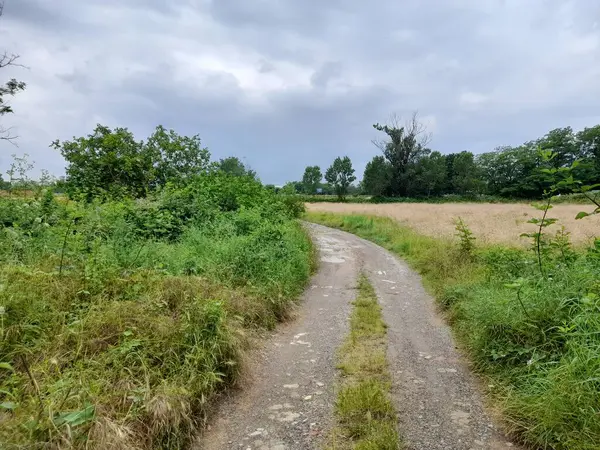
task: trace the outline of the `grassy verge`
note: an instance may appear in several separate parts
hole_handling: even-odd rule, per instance
[[[252,339],[285,318],[311,273],[311,241],[287,206],[268,196],[256,182],[224,178],[223,186],[210,198],[204,185],[198,193],[179,190],[156,199],[133,200],[87,205],[72,202],[58,203],[51,195],[41,199],[1,199],[0,204],[0,448],[88,448],[111,449],[186,448],[205,418],[209,404],[214,395],[238,381],[245,350]]]
[[[588,450],[600,448],[600,304],[600,247],[574,251],[567,243],[552,241],[544,249],[544,275],[540,275],[535,255],[530,251],[500,247],[475,248],[471,253],[465,253],[457,243],[423,236],[386,218],[311,213],[306,216],[308,220],[349,231],[368,239],[400,255],[422,274],[425,283],[446,311],[457,337],[472,359],[475,369],[489,379],[490,393],[495,402],[503,412],[508,430],[534,448],[568,450]]]
[[[374,290],[365,276],[360,276],[358,288],[358,293],[351,318],[349,336],[340,350],[339,355],[342,378],[336,405],[336,415],[339,426],[333,430],[330,447],[333,450],[349,449],[364,450],[397,450],[400,446],[395,408],[389,398],[390,382],[386,357],[386,326],[383,320]]]

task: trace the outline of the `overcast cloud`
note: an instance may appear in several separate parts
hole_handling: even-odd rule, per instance
[[[215,158],[236,155],[246,160],[264,182],[279,184],[301,178],[305,165],[319,164],[324,170],[337,155],[350,155],[359,174],[377,151],[370,142],[378,133],[370,125],[384,121],[394,112],[406,115],[417,109],[433,133],[432,148],[445,153],[468,150],[478,153],[505,144],[517,144],[541,135],[555,127],[570,125],[577,129],[600,123],[600,2],[589,0],[382,0],[377,2],[346,0],[5,0],[4,16],[0,20],[0,47],[21,55],[21,62],[30,68],[0,70],[0,83],[13,76],[27,82],[27,90],[13,99],[15,114],[2,119],[5,126],[14,126],[20,136],[18,149],[0,141],[0,171],[5,172],[12,152],[28,152],[38,165],[58,175],[64,172],[64,161],[47,145],[53,140],[89,134],[97,123],[130,128],[142,140],[160,123],[183,134],[199,134]]]

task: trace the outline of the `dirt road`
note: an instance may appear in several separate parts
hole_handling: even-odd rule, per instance
[[[225,401],[209,431],[202,438],[198,448],[209,450],[233,449],[270,450],[298,450],[319,448],[333,420],[335,396],[335,353],[348,331],[348,319],[359,273],[364,270],[375,287],[388,328],[388,357],[393,379],[393,398],[399,413],[399,429],[407,448],[413,450],[455,450],[517,448],[497,430],[484,410],[475,382],[454,344],[449,329],[437,315],[432,298],[424,291],[418,275],[384,249],[350,234],[311,224],[310,228],[320,252],[320,269],[305,294],[296,320],[280,329],[257,356],[251,369],[252,377],[246,389]]]

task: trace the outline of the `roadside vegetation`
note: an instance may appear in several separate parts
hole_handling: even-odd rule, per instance
[[[28,164],[17,164],[8,190],[0,198],[0,448],[109,448],[113,449],[184,448],[202,423],[213,395],[236,382],[242,368],[243,354],[252,338],[287,317],[289,310],[311,273],[311,242],[296,220],[303,205],[267,190],[235,157],[211,164],[208,150],[202,148],[198,137],[184,137],[160,127],[146,142],[136,141],[128,130],[99,127],[89,136],[54,144],[68,162],[67,175],[61,186],[68,195],[57,196],[53,191],[56,184],[27,183]]]
[[[552,217],[552,196],[566,188],[579,193],[588,199],[590,206],[577,213],[577,220],[600,213],[600,200],[591,193],[596,187],[576,179],[579,162],[575,161],[570,166],[548,169],[545,173],[553,182],[544,194],[544,201],[534,205],[539,215],[528,220],[536,229],[524,235],[530,242],[530,249],[477,245],[477,237],[461,217],[455,219],[456,239],[437,239],[423,235],[388,218],[318,213],[308,213],[307,220],[343,229],[378,243],[403,257],[423,275],[426,284],[446,312],[459,340],[469,353],[477,371],[489,378],[490,393],[504,413],[508,430],[534,448],[565,450],[592,450],[600,447],[600,395],[600,281],[600,237],[591,246],[574,248],[564,227],[556,229],[557,218]],[[540,151],[540,157],[550,163],[557,157],[555,153]]]
[[[508,430],[532,447],[565,450],[592,450],[600,447],[600,424],[598,420],[600,383],[600,285],[598,281],[600,270],[600,240],[590,248],[574,249],[569,242],[568,233],[552,232],[549,228],[553,221],[543,208],[537,221],[538,231],[530,235],[533,250],[527,250],[495,246],[480,246],[464,221],[457,222],[457,240],[427,237],[388,218],[317,213],[309,213],[306,219],[346,230],[373,241],[401,256],[423,275],[425,283],[445,310],[459,340],[468,352],[477,371],[489,378],[490,393],[503,412]]]
[[[339,352],[339,366],[341,377],[335,410],[338,425],[333,429],[328,448],[335,450],[353,449],[358,450],[396,450],[401,448],[397,427],[397,414],[389,396],[391,385],[386,356],[386,326],[383,320],[375,291],[366,276],[362,275],[358,282],[358,291],[350,321],[350,333]]]

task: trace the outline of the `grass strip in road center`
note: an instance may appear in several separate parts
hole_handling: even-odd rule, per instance
[[[354,449],[359,450],[395,450],[402,448],[397,428],[397,415],[389,395],[391,381],[386,356],[386,325],[383,320],[375,291],[365,275],[361,275],[358,284],[358,295],[355,301],[350,324],[350,334],[340,349],[338,367],[341,371],[341,378],[336,405],[336,413],[337,425],[333,431],[327,449],[332,450]]]

